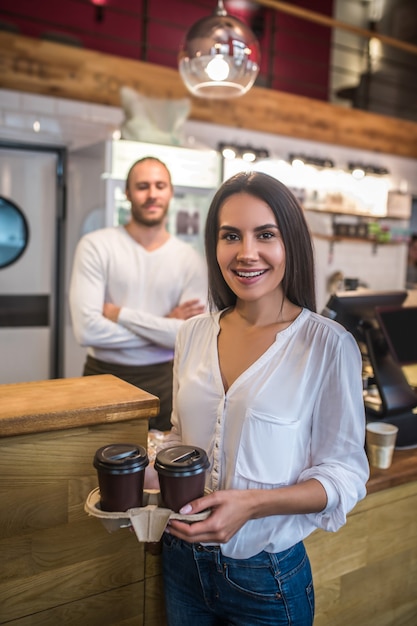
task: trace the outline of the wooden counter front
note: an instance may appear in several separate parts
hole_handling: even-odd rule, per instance
[[[415,625],[417,618],[417,599],[415,591],[417,576],[417,449],[406,450],[395,450],[391,467],[383,470],[372,467],[367,487],[368,494],[348,516],[347,523],[336,534],[317,530],[305,541],[312,565],[316,596],[316,613],[315,626],[405,626]]]
[[[139,543],[134,533],[124,530],[108,533],[98,519],[87,515],[84,510],[84,503],[91,490],[97,487],[97,474],[92,462],[97,448],[110,443],[125,442],[147,446],[148,418],[158,414],[159,399],[113,376],[103,375],[0,386],[0,624],[12,623],[16,626],[73,626],[135,625],[162,626],[164,613],[158,561],[149,561],[143,543]]]

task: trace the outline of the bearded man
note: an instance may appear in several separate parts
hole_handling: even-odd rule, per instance
[[[154,157],[149,156],[136,161],[129,170],[126,181],[126,195],[131,204],[131,218],[127,224],[97,230],[83,236],[76,247],[69,292],[69,302],[74,334],[78,343],[88,349],[83,375],[112,374],[158,397],[160,401],[160,415],[149,420],[149,428],[164,431],[171,429],[173,356],[176,334],[183,321],[205,310],[207,297],[207,274],[204,260],[190,245],[171,235],[167,229],[167,215],[173,192],[170,172],[164,163]]]

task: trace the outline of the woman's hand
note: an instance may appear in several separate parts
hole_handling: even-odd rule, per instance
[[[208,518],[202,521],[190,523],[179,520],[170,520],[167,529],[169,533],[188,542],[209,543],[221,544],[229,541],[238,530],[250,519],[256,492],[249,490],[225,490],[214,492],[201,498],[197,499],[186,505],[180,510],[180,514],[195,514],[211,508],[211,513]]]
[[[170,520],[166,531],[188,542],[211,543],[226,543],[249,520],[274,515],[293,515],[317,512],[324,510],[327,504],[327,494],[322,484],[317,479],[313,478],[296,484],[273,489],[231,490],[215,491],[208,495],[190,502],[179,511],[183,514],[198,513],[210,507],[211,513],[206,520],[189,524],[179,520]]]

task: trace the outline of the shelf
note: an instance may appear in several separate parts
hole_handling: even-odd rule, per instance
[[[333,235],[327,235],[311,232],[312,236],[320,239],[328,241],[332,243],[340,243],[345,242],[356,243],[360,243],[362,244],[367,243],[373,246],[380,246],[398,245],[403,244],[406,242],[392,240],[385,242],[365,238],[349,237],[345,237]]]
[[[403,221],[407,221],[407,218],[387,214],[385,215],[379,215],[364,213],[358,213],[346,211],[339,208],[337,209],[328,208],[324,209],[307,207],[303,206],[305,212],[312,212],[320,214],[324,214],[346,216],[359,218],[363,218],[367,220],[379,221],[388,220]]]

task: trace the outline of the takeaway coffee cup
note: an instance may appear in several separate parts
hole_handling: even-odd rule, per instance
[[[203,449],[197,447],[185,445],[179,445],[164,449],[158,452],[155,459],[155,469],[158,473],[162,503],[166,507],[177,513],[187,503],[204,495],[206,471],[209,465],[207,454]]]
[[[384,469],[389,468],[391,464],[398,431],[398,427],[392,424],[381,422],[371,422],[366,425],[366,445],[368,458],[371,465],[377,468]]]
[[[141,446],[125,443],[118,443],[105,446],[96,451],[93,464],[97,471],[100,494],[100,506],[103,511],[123,512],[129,509],[142,506],[145,469],[149,462],[146,449]]]

